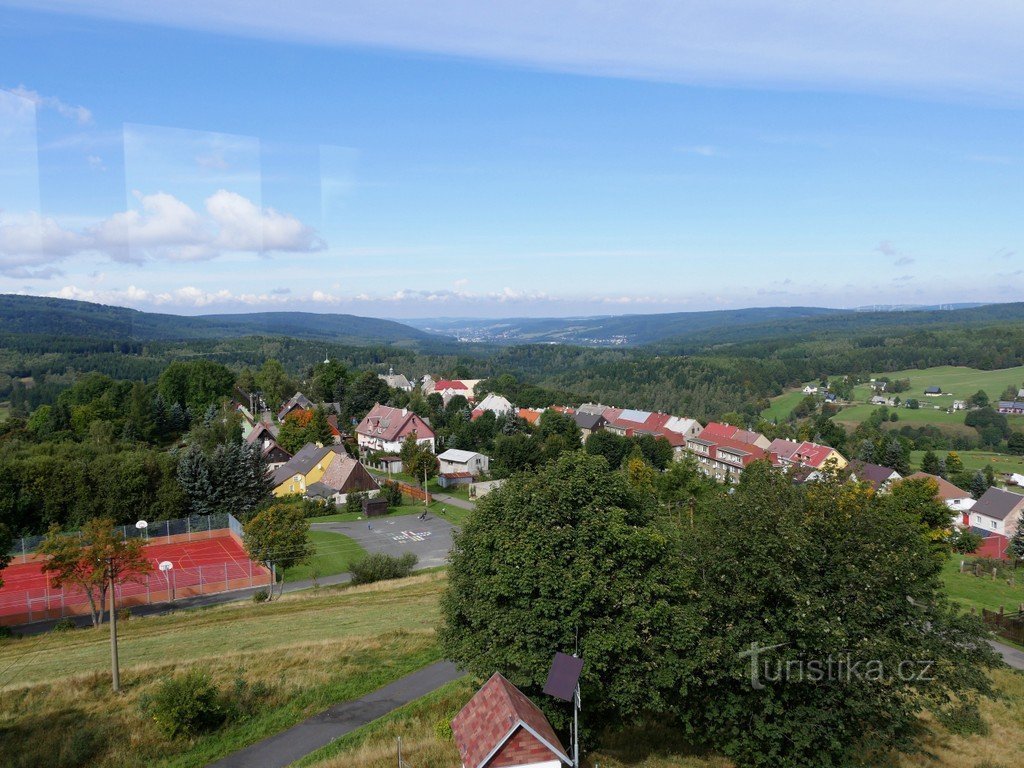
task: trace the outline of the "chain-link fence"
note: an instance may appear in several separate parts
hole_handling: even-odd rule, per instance
[[[124,539],[141,538],[157,542],[190,541],[196,538],[205,538],[215,531],[227,529],[241,538],[242,534],[241,524],[229,513],[195,516],[149,523],[144,529],[133,525],[118,526],[117,530]],[[27,562],[32,554],[36,552],[44,537],[36,535],[15,539],[9,552],[13,562]],[[67,535],[77,535],[73,532]]]

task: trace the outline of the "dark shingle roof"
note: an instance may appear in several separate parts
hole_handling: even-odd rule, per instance
[[[1015,510],[1024,504],[1024,496],[990,487],[974,506],[971,511],[972,513],[981,514],[993,519],[1004,520]]]

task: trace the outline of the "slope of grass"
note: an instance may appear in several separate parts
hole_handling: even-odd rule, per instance
[[[978,450],[980,451],[957,451],[966,471],[982,470],[987,465],[991,465],[996,473],[1011,472],[1024,472],[1024,457]],[[910,459],[911,465],[915,470],[920,468],[925,451],[912,451]],[[947,452],[937,451],[936,454],[942,459]]]
[[[296,723],[336,702],[357,697],[439,658],[434,639],[438,598],[445,580],[441,573],[368,586],[289,595],[267,604],[242,603],[124,622],[120,645],[123,692],[117,697],[110,692],[108,636],[105,631],[84,630],[0,642],[0,765],[18,767],[45,765],[57,768],[152,766],[199,766]],[[205,670],[223,691],[231,691],[238,681],[266,686],[266,694],[255,702],[247,717],[240,717],[214,733],[192,740],[165,738],[142,710],[142,703],[163,679],[192,668]]]
[[[762,411],[761,416],[769,421],[783,421],[787,419],[792,411],[803,399],[806,395],[799,389],[790,391],[771,399],[769,408]]]
[[[939,386],[945,395],[937,398],[925,398],[947,408],[954,399],[966,399],[980,390],[984,390],[994,402],[1007,386],[1018,388],[1024,387],[1024,366],[993,370],[983,370],[958,366],[941,366],[931,368],[906,370],[876,375],[887,377],[891,380],[902,379],[910,379],[910,391],[898,394],[903,400],[914,398],[924,401],[924,389],[931,386]],[[868,399],[870,390],[868,384],[856,387],[856,394],[862,399]]]
[[[309,562],[286,570],[285,577],[287,581],[296,581],[331,575],[346,572],[350,563],[365,556],[366,552],[357,542],[342,534],[334,532],[312,530],[309,535],[312,542],[316,548],[316,552]]]
[[[410,766],[453,766],[459,764],[459,753],[446,726],[477,689],[479,682],[467,678],[455,682],[344,737],[296,764],[304,768],[389,768],[395,765],[397,740],[401,737],[403,757]],[[921,721],[930,731],[919,754],[894,756],[885,764],[897,768],[1006,768],[1019,764],[1020,751],[1024,746],[1024,675],[998,669],[992,676],[1002,698],[981,702],[981,711],[990,731],[988,735],[955,736],[926,716]],[[583,765],[607,768],[735,768],[731,761],[690,744],[679,731],[665,724],[644,729],[633,729],[605,736],[600,744],[586,752]]]

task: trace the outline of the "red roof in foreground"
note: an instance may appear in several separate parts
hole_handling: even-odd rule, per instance
[[[570,761],[547,719],[537,706],[499,673],[495,673],[456,716],[451,722],[454,739],[466,768],[483,768],[502,746],[519,733],[526,731],[547,749],[551,756],[546,759],[558,758],[568,765]]]

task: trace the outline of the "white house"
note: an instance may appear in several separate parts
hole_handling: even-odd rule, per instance
[[[802,390],[804,394],[816,394],[818,391],[818,387],[813,385],[808,384]]]
[[[1024,495],[1008,492],[991,486],[974,505],[970,512],[971,526],[977,528],[1011,538],[1015,535],[1024,511]]]
[[[687,438],[698,437],[704,428],[699,422],[694,419],[683,417],[671,416],[665,424],[664,429],[681,435]]]
[[[1020,486],[1024,486],[1024,474],[1018,473],[1011,473],[1008,478],[1008,482],[1014,485]]]
[[[409,435],[414,435],[418,444],[428,447],[432,453],[435,449],[435,434],[424,420],[412,411],[376,404],[355,429],[360,450],[396,454],[401,451],[402,444]]]
[[[468,473],[476,477],[487,472],[489,468],[489,457],[477,452],[454,449],[448,449],[437,456],[440,463],[440,474]]]

